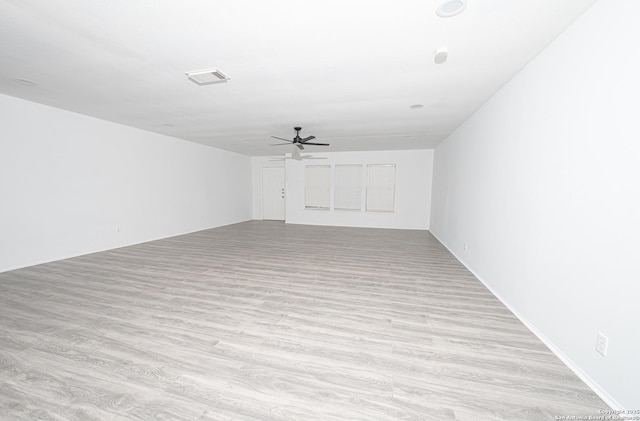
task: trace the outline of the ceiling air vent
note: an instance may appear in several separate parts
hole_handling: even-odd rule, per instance
[[[219,83],[227,82],[230,78],[218,69],[208,69],[204,70],[200,70],[196,71],[188,72],[186,74],[190,80],[199,85],[205,85]]]

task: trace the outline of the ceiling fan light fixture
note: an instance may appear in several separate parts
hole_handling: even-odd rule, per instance
[[[437,7],[436,14],[441,17],[446,18],[455,16],[463,12],[467,5],[467,0],[445,0]]]
[[[186,72],[186,74],[191,81],[199,85],[206,85],[220,83],[224,83],[230,80],[230,78],[220,70],[216,68],[211,68],[213,69],[208,69]]]

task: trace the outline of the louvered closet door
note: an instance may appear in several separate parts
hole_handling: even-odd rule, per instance
[[[268,220],[276,220],[285,221],[285,167],[263,167],[262,174],[262,195],[263,219]]]

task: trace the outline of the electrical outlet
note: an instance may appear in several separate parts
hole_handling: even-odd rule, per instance
[[[608,346],[608,341],[609,341],[608,337],[603,334],[599,332],[597,336],[596,349],[597,352],[606,357]]]
[[[466,241],[463,245],[463,249],[466,250],[467,250],[467,245]]]

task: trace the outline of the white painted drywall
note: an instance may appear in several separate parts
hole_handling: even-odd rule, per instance
[[[0,95],[0,254],[0,272],[12,269],[247,220],[251,218],[251,158],[189,142],[112,123],[7,96]]]
[[[640,3],[633,0],[600,0],[435,150],[433,203],[430,230],[531,327],[542,339],[614,407],[640,409],[640,244],[640,137],[638,127],[640,88],[640,56],[638,52]],[[595,353],[596,336],[599,331],[610,338],[607,358]]]
[[[313,157],[326,157],[321,160],[286,160],[286,222],[299,224],[363,227],[408,229],[428,229],[430,208],[432,167],[433,163],[433,150],[408,150],[402,151],[351,152],[331,153],[313,153]],[[396,164],[395,212],[391,213],[336,210],[306,210],[304,200],[305,194],[305,165],[335,165],[338,164]]]

